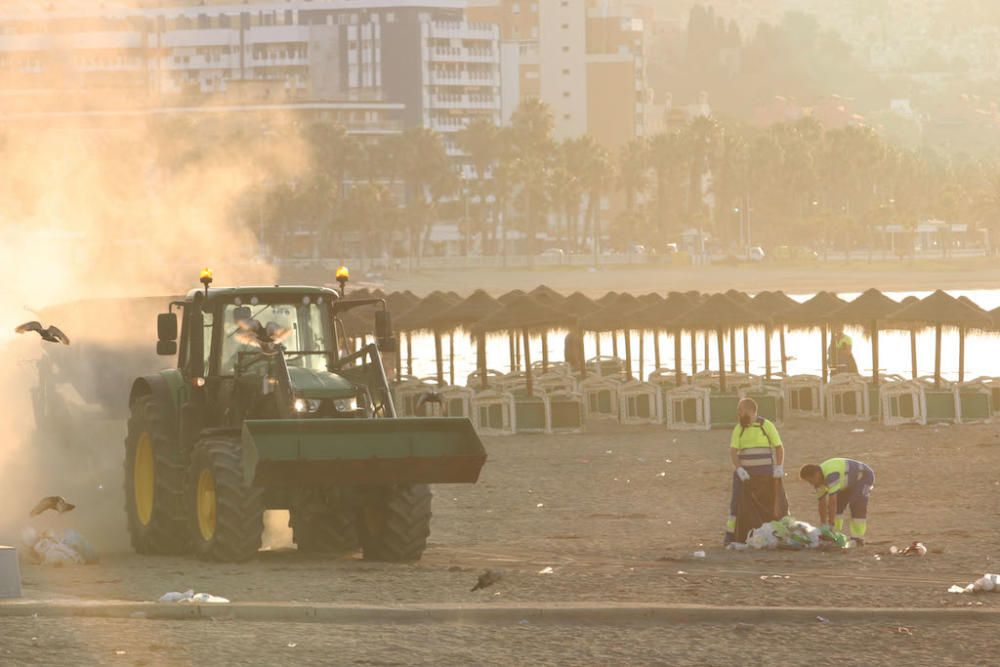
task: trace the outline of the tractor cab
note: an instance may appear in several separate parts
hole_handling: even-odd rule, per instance
[[[392,416],[391,396],[381,362],[380,350],[393,349],[394,341],[383,299],[346,300],[335,290],[316,287],[274,286],[193,290],[184,300],[172,303],[170,312],[159,315],[158,353],[178,355],[178,367],[192,396],[201,395],[201,426],[239,428],[245,419],[331,418]],[[364,306],[379,308],[375,319],[377,344],[352,353],[340,317],[345,311]],[[178,309],[181,326],[178,341]]]

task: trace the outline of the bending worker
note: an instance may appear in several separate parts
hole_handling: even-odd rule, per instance
[[[732,494],[724,541],[726,545],[734,541],[745,542],[747,531],[769,521],[781,518],[787,514],[787,504],[782,481],[784,474],[783,468],[784,450],[780,436],[773,422],[758,416],[758,407],[754,399],[744,398],[738,404],[739,425],[735,426],[731,436],[730,455],[734,469],[732,481]],[[742,501],[750,497],[745,493],[754,482],[760,482],[758,492],[753,497],[755,507],[742,506]],[[750,525],[745,525],[747,521],[738,522],[738,518],[756,510],[752,518],[748,517]],[[772,482],[764,485],[764,480]]]
[[[867,527],[867,512],[870,495],[874,485],[875,477],[873,469],[860,461],[844,458],[832,458],[818,465],[812,464],[804,465],[800,471],[800,477],[815,488],[818,499],[819,518],[822,525],[831,526],[838,532],[843,532],[843,515],[846,509],[850,508],[851,514],[850,531],[852,537],[859,546],[864,544]]]

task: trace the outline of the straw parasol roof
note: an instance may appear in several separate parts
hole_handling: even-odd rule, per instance
[[[788,310],[781,314],[781,320],[795,328],[816,328],[832,322],[832,314],[846,306],[847,302],[830,292],[821,291],[803,303],[790,306]]]
[[[477,322],[493,314],[502,308],[502,304],[481,289],[473,292],[470,296],[454,305],[450,308],[440,313],[436,319],[436,326],[446,329],[451,329],[460,327],[469,328]]]
[[[603,307],[608,305],[614,302],[620,295],[618,292],[610,291],[609,292],[595,300],[596,303]]]
[[[546,300],[551,302],[558,303],[564,300],[564,296],[555,290],[543,284],[528,292],[529,295],[539,300]]]
[[[745,293],[734,289],[730,289],[724,294],[730,299],[742,305],[746,305],[752,302],[752,298]]]
[[[564,299],[559,306],[564,312],[576,318],[580,318],[601,308],[598,304],[580,292],[575,292]]]
[[[725,294],[713,294],[691,310],[675,319],[674,324],[689,330],[712,330],[761,323],[765,318],[751,309],[734,301]]]
[[[756,295],[752,300],[752,310],[768,318],[777,323],[783,323],[785,314],[799,304],[781,291],[765,291]]]
[[[443,313],[455,305],[458,301],[444,293],[436,292],[421,300],[397,318],[394,323],[398,331],[440,330],[438,319]]]
[[[949,295],[940,289],[925,298],[901,308],[886,317],[887,321],[894,322],[902,322],[917,325],[929,326],[940,325],[957,327],[980,328],[988,328],[993,324],[990,316],[981,310]]]
[[[873,322],[884,319],[893,313],[899,310],[900,304],[873,288],[866,291],[849,303],[832,314],[832,321],[848,324],[852,324],[866,326]]]
[[[637,298],[630,294],[624,293],[617,296],[614,300],[610,300],[604,307],[581,318],[579,324],[582,329],[588,331],[612,331],[632,328],[633,315],[646,307]]]
[[[497,296],[497,301],[505,305],[518,298],[527,294],[522,290],[518,289],[514,289],[498,297]]]
[[[693,309],[695,305],[686,295],[679,293],[674,293],[662,302],[646,306],[632,316],[636,328],[651,330],[664,330],[672,327],[675,320]]]
[[[553,308],[527,295],[522,295],[473,325],[473,331],[479,333],[519,330],[523,329],[535,331],[551,329],[574,324],[576,319],[559,309]]]
[[[649,305],[660,303],[664,302],[664,297],[657,293],[653,292],[653,293],[644,294],[638,297],[638,300],[644,304]]]

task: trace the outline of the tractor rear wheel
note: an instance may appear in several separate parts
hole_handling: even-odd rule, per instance
[[[419,560],[425,549],[430,531],[432,492],[427,484],[412,485],[389,487],[374,493],[362,506],[359,521],[359,533],[365,560],[392,562],[409,562]]]
[[[188,479],[188,504],[192,537],[196,553],[203,559],[227,562],[242,562],[254,558],[261,546],[263,523],[262,489],[245,483],[241,458],[241,445],[238,440],[224,437],[205,437],[197,443],[192,453]]]
[[[189,544],[184,507],[184,495],[187,458],[168,434],[161,410],[152,396],[143,396],[132,402],[125,447],[125,507],[132,548],[139,554],[179,554],[188,551]]]
[[[331,493],[321,507],[311,507],[293,508],[290,512],[290,525],[293,530],[293,540],[297,545],[299,551],[306,553],[321,553],[344,554],[356,551],[359,546],[357,526],[357,508],[345,494]]]

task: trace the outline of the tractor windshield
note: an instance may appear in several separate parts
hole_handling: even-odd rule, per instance
[[[265,343],[280,343],[286,351],[286,361],[289,366],[302,367],[317,371],[326,371],[330,358],[332,331],[322,305],[314,303],[271,303],[247,307],[230,304],[225,307],[222,347],[222,375],[235,375],[235,367],[240,353],[262,353],[261,340]],[[244,318],[248,308],[250,317]]]

